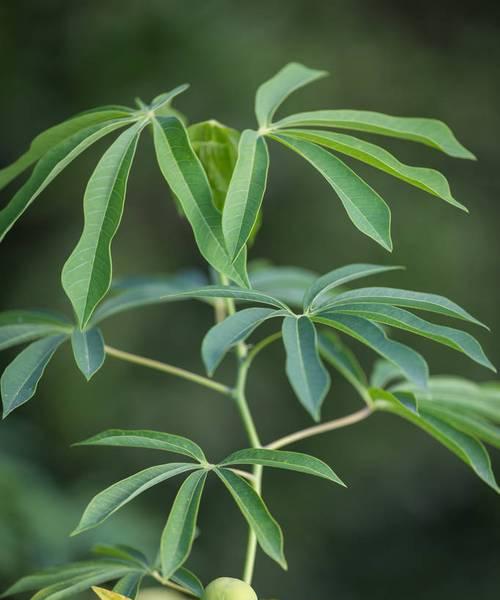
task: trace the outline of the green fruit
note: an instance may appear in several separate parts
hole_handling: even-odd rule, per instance
[[[222,577],[211,582],[206,588],[202,600],[258,600],[256,593],[248,584],[240,580],[232,578]]]

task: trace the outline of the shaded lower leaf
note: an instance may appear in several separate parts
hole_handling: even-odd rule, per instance
[[[315,420],[319,420],[320,416],[321,406],[330,386],[330,377],[319,356],[316,331],[314,325],[308,317],[303,316],[299,317],[285,317],[283,324],[283,340],[286,352],[286,372],[289,380],[299,400]]]
[[[97,544],[92,549],[92,553],[97,555],[106,557],[112,559],[129,562],[141,568],[149,569],[149,562],[146,556],[141,552],[136,549],[129,546],[120,544],[116,545]]]
[[[203,361],[207,372],[212,375],[226,354],[233,346],[249,337],[255,329],[268,319],[274,317],[283,316],[287,314],[285,311],[265,308],[249,308],[236,312],[211,328],[204,337],[201,348]]]
[[[189,556],[195,536],[196,525],[201,497],[208,471],[199,471],[189,475],[179,490],[175,499],[161,538],[161,570],[163,578],[167,580],[182,566]]]
[[[85,510],[77,527],[71,535],[77,535],[100,524],[114,513],[143,492],[164,481],[177,475],[199,468],[197,465],[188,463],[171,463],[163,465],[158,465],[145,469],[110,486],[95,496],[90,502]]]
[[[338,484],[345,486],[341,479],[337,476],[329,466],[321,460],[306,454],[295,452],[279,450],[272,450],[265,448],[252,448],[238,451],[232,454],[223,460],[220,466],[227,466],[240,464],[245,465],[260,465],[295,471],[323,478]]]
[[[203,585],[197,576],[187,569],[183,567],[179,569],[172,575],[171,580],[181,586],[185,589],[189,591],[197,598],[199,598],[203,595],[204,589]]]
[[[261,498],[250,484],[240,477],[229,470],[223,468],[219,468],[215,471],[232,496],[256,537],[259,544],[263,551],[280,565],[283,569],[287,569],[286,561],[283,550],[283,535],[281,529],[272,516]]]
[[[356,357],[346,345],[342,341],[338,335],[330,331],[323,331],[318,334],[318,346],[320,354],[326,362],[330,363],[339,372],[358,390],[364,390],[367,386],[367,380],[364,372]]]
[[[113,588],[113,592],[120,594],[127,598],[134,600],[139,592],[142,581],[144,577],[144,573],[133,573],[125,576],[118,581]]]
[[[363,318],[356,316],[339,314],[334,312],[324,312],[314,317],[314,321],[333,327],[351,336],[371,348],[380,355],[399,367],[411,381],[422,387],[426,386],[429,374],[427,364],[421,355],[407,346],[388,338],[381,327]]]
[[[466,434],[440,419],[428,414],[418,414],[406,408],[397,398],[398,391],[393,394],[383,390],[372,389],[371,394],[377,409],[383,410],[394,413],[405,418],[418,426],[434,437],[462,460],[486,483],[496,491],[500,492],[499,488],[492,471],[490,458],[483,444],[474,437]]]
[[[57,349],[65,340],[67,336],[63,335],[56,335],[39,340],[31,344],[20,353],[7,367],[1,377],[0,386],[3,405],[3,414],[4,418],[14,410],[32,398],[48,363]]]
[[[74,330],[71,338],[73,353],[78,367],[88,381],[92,378],[95,373],[101,368],[105,360],[105,356],[104,342],[101,331],[97,327],[83,331],[76,329]]]
[[[302,268],[254,263],[250,263],[249,268],[249,275],[252,288],[261,291],[270,295],[290,306],[294,306],[302,308],[302,303],[305,291],[317,277],[316,273]]]

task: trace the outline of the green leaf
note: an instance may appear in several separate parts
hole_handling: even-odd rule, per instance
[[[186,568],[181,568],[176,571],[176,573],[172,576],[171,580],[181,586],[185,589],[190,591],[194,597],[199,598],[203,595],[204,588],[199,578]]]
[[[280,142],[300,155],[319,171],[336,192],[353,224],[363,233],[381,245],[387,250],[392,251],[392,244],[390,230],[391,217],[389,208],[382,198],[362,179],[344,163],[334,155],[317,145],[281,134],[269,136],[273,139]]]
[[[375,361],[370,378],[370,387],[385,388],[392,382],[404,378],[404,374],[399,367],[390,362],[383,359],[379,359]]]
[[[330,377],[319,356],[316,329],[308,317],[302,316],[300,317],[288,317],[283,320],[283,340],[286,352],[286,372],[293,389],[301,403],[315,420],[319,421],[320,417],[321,406],[330,386]]]
[[[141,573],[134,573],[125,576],[118,581],[113,588],[113,591],[126,597],[134,600],[139,592],[142,581],[145,575]]]
[[[250,264],[250,270],[249,275],[252,288],[268,294],[280,300],[288,305],[302,308],[302,301],[305,291],[317,277],[317,273],[301,268],[284,266],[262,265],[254,265]]]
[[[116,561],[93,560],[91,561],[84,561],[55,566],[34,573],[24,577],[19,580],[6,590],[0,597],[7,597],[13,595],[32,591],[50,586],[54,584],[66,581],[70,581],[76,577],[87,576],[94,573],[112,570],[118,568],[130,568]]]
[[[14,163],[0,170],[0,190],[47,153],[60,143],[85,129],[117,119],[130,117],[130,110],[120,107],[102,107],[76,115],[68,120],[54,126],[43,132],[34,138],[27,152],[20,156]]]
[[[185,463],[170,463],[156,466],[145,469],[112,485],[95,496],[90,502],[84,512],[79,524],[71,535],[77,535],[100,524],[117,511],[136,497],[148,489],[174,476],[199,468],[197,464]]]
[[[257,90],[255,104],[255,111],[259,127],[264,128],[270,125],[276,111],[289,95],[308,84],[327,76],[328,72],[310,69],[298,63],[291,62],[284,67],[270,79],[263,83]]]
[[[79,131],[67,139],[62,141],[52,149],[39,161],[30,177],[26,182],[17,192],[6,206],[0,212],[0,243],[8,232],[31,204],[65,167],[69,165],[75,158],[97,141],[106,135],[133,122],[135,119],[122,119],[115,121],[106,121]]]
[[[344,315],[333,312],[324,312],[314,318],[314,321],[327,325],[345,333],[371,348],[380,355],[399,367],[411,381],[422,387],[426,386],[428,378],[428,366],[422,356],[407,346],[395,341],[388,339],[381,327],[361,317],[348,315]]]
[[[120,544],[116,545],[97,544],[92,549],[92,553],[101,556],[117,560],[129,562],[145,570],[149,570],[149,562],[146,556],[141,552],[136,549],[129,546]]]
[[[244,130],[241,136],[238,149],[238,157],[226,196],[222,218],[222,228],[226,246],[230,257],[234,261],[245,246],[257,221],[266,187],[269,162],[268,150],[265,141],[257,132],[250,130]]]
[[[161,538],[161,570],[163,578],[167,580],[182,566],[189,556],[195,536],[199,508],[205,482],[207,475],[207,471],[200,471],[190,474],[179,490],[174,502]]]
[[[105,355],[104,342],[101,331],[97,327],[83,331],[76,329],[73,331],[71,339],[73,352],[77,365],[88,382],[92,377],[102,366],[105,360]]]
[[[165,451],[184,455],[194,459],[202,463],[206,463],[206,458],[202,450],[197,444],[186,438],[181,436],[161,432],[146,430],[132,430],[110,429],[74,445],[81,446],[85,445],[98,446],[141,448]]]
[[[72,328],[71,323],[62,317],[47,312],[35,311],[18,310],[0,313],[0,350],[37,339],[38,338],[59,333],[70,333]]]
[[[456,207],[468,212],[464,206],[453,198],[447,179],[439,172],[433,169],[409,166],[401,162],[386,150],[372,143],[347,135],[336,133],[321,131],[295,130],[286,130],[287,135],[299,139],[305,140],[342,153],[359,160],[406,182],[433,195],[438,197]]]
[[[266,320],[273,317],[284,316],[288,313],[284,311],[265,308],[248,308],[237,312],[211,328],[204,337],[201,348],[203,361],[207,372],[212,375],[228,351],[238,343],[248,338],[253,332],[258,327]]]
[[[335,269],[324,275],[316,279],[306,291],[304,295],[304,309],[312,308],[317,302],[321,303],[320,298],[333,289],[355,280],[385,272],[403,268],[398,266],[385,266],[369,264],[353,264]]]
[[[474,414],[500,423],[500,398],[485,385],[480,386],[467,380],[457,377],[442,376],[438,377],[434,376],[429,381],[428,389],[424,392],[420,390],[414,390],[410,384],[399,384],[392,389],[396,391],[409,391],[416,394],[419,401],[431,400],[436,404],[462,414]]]
[[[107,589],[95,586],[92,586],[92,591],[102,600],[131,600],[131,598],[123,595],[115,591],[111,591]],[[121,580],[119,580],[118,585]]]
[[[243,479],[229,470],[222,468],[217,468],[216,472],[230,493],[238,507],[256,536],[258,542],[263,551],[280,565],[283,569],[287,569],[286,561],[283,549],[283,535],[281,529],[270,513],[262,499],[256,492],[252,486]]]
[[[109,290],[112,276],[111,253],[111,244],[120,223],[123,212],[127,183],[140,132],[145,127],[145,122],[140,122],[123,132],[101,158],[87,185],[84,201],[85,224],[80,240],[63,267],[62,278],[63,287],[73,306],[81,328],[86,326],[96,306]]]
[[[456,318],[482,326],[487,327],[455,303],[442,296],[425,293],[392,288],[380,287],[367,287],[343,292],[327,303],[317,309],[322,312],[331,308],[337,308],[341,305],[355,303],[366,303],[387,304],[391,305],[417,309]]]
[[[226,196],[238,156],[238,145],[240,134],[237,130],[229,128],[214,120],[193,124],[187,129],[193,149],[200,160],[207,175],[212,192],[214,205],[219,211],[223,211]]]
[[[421,143],[439,150],[453,157],[469,159],[475,159],[474,155],[461,145],[447,125],[440,121],[433,119],[396,117],[370,111],[348,110],[321,110],[295,114],[285,118],[274,124],[274,128],[279,129],[287,127],[321,126],[354,130],[394,137]]]
[[[226,251],[222,232],[221,215],[214,206],[211,189],[205,172],[191,145],[187,132],[180,120],[175,117],[159,117],[153,120],[154,141],[158,163],[163,174],[172,191],[181,204],[185,214],[192,227],[198,248],[207,261],[217,270],[244,287],[248,285],[248,278],[246,272],[246,255],[243,251],[237,261],[233,264]]]
[[[374,389],[370,392],[375,402],[376,408],[396,414],[412,422],[434,437],[473,469],[476,474],[486,483],[496,491],[500,492],[491,468],[491,463],[488,453],[481,442],[437,418],[430,415],[418,415],[406,408],[389,392]]]
[[[359,316],[370,320],[417,334],[452,348],[464,354],[476,362],[496,372],[495,368],[486,356],[477,340],[468,333],[452,328],[431,323],[403,309],[383,304],[369,303],[355,303],[342,305],[330,312]]]
[[[160,110],[166,105],[171,103],[175,97],[187,90],[190,87],[189,84],[181,84],[172,90],[161,94],[155,97],[152,101],[150,105],[150,110],[154,112]]]
[[[61,600],[65,598],[74,598],[75,594],[88,591],[91,586],[97,585],[123,576],[130,572],[130,567],[121,567],[117,566],[115,569],[94,572],[87,575],[83,575],[70,580],[55,584],[41,590],[34,595],[31,600]]]
[[[453,427],[473,437],[475,437],[500,449],[500,427],[492,424],[486,420],[473,414],[465,414],[441,405],[433,400],[419,400],[420,413],[424,415],[428,414],[448,423]]]
[[[326,463],[312,456],[302,453],[262,448],[252,448],[238,451],[232,454],[223,460],[220,466],[240,465],[260,465],[295,471],[320,477],[341,485],[345,487],[345,484],[341,480]]]
[[[114,286],[115,296],[97,306],[90,323],[95,324],[109,317],[134,308],[152,305],[159,303],[177,300],[176,293],[192,289],[198,289],[205,284],[207,279],[190,272],[178,274],[180,275],[130,278],[123,280],[119,280]]]
[[[320,355],[338,371],[358,390],[363,391],[367,386],[366,376],[356,357],[346,345],[342,343],[341,338],[331,331],[325,331],[318,334],[318,346]]]
[[[66,335],[57,335],[44,338],[31,344],[20,353],[7,367],[2,375],[0,382],[4,418],[14,410],[32,398],[48,363],[57,349],[66,339]]]

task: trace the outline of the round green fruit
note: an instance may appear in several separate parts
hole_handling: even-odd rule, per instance
[[[240,580],[232,578],[222,577],[211,582],[206,588],[202,600],[258,600],[256,593],[248,584]]]

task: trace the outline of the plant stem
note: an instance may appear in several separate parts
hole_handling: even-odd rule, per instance
[[[230,387],[203,376],[181,368],[165,363],[123,351],[117,349],[105,344],[105,350],[107,354],[116,358],[166,373],[185,379],[214,390],[225,395],[230,395],[234,392]]]
[[[373,413],[373,409],[369,407],[364,407],[364,408],[347,416],[330,421],[298,431],[283,437],[265,446],[268,449],[278,449],[304,439],[311,437],[330,431],[351,425],[361,421],[365,419]]]

